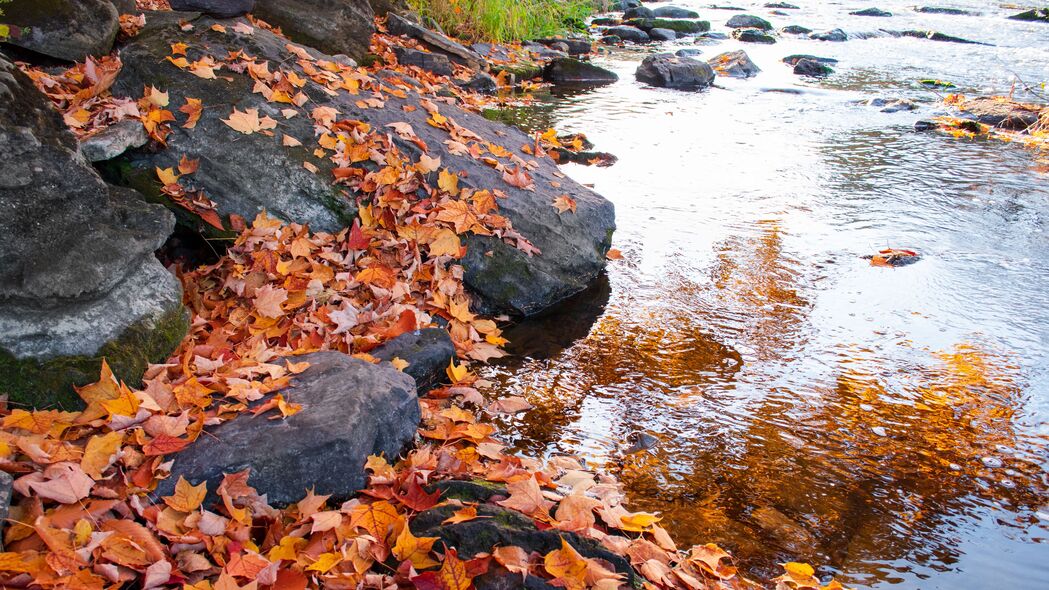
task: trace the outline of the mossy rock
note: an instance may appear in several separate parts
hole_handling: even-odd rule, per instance
[[[647,31],[659,28],[672,30],[679,33],[694,34],[709,31],[711,26],[709,21],[700,21],[671,19],[649,18],[640,18],[627,21],[625,24]]]
[[[55,358],[41,362],[30,359],[17,359],[0,348],[0,393],[7,393],[13,405],[37,408],[56,408],[71,410],[82,408],[84,404],[75,391],[73,386],[81,386],[98,381],[103,358],[107,362],[116,377],[133,387],[138,386],[149,363],[162,362],[175,349],[185,336],[189,327],[188,313],[181,305],[166,312],[157,320],[146,318],[129,327],[116,339],[103,346],[96,355]]]
[[[542,66],[533,62],[522,61],[522,62],[506,64],[491,64],[491,71],[493,75],[497,75],[502,72],[504,72],[515,77],[518,81],[529,80],[540,76],[543,70]]]

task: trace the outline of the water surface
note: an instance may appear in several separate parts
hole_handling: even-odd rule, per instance
[[[1020,80],[1033,84],[1049,80],[1049,25],[1004,20],[1015,10],[975,1],[948,4],[982,12],[981,16],[918,15],[904,2],[879,2],[894,18],[847,17],[867,4],[799,2],[806,5],[785,17],[750,8],[775,24],[863,31],[929,29],[994,44],[980,47],[890,36],[828,44],[784,35],[776,45],[700,44],[705,58],[743,47],[764,72],[749,80],[718,79],[718,87],[697,94],[648,88],[635,83],[632,72],[648,50],[613,49],[595,61],[621,75],[619,84],[587,92],[547,97],[534,107],[499,114],[524,127],[586,133],[598,148],[620,157],[613,168],[565,167],[566,172],[616,203],[618,226],[614,246],[625,254],[596,286],[556,313],[509,330],[512,357],[486,371],[503,392],[526,396],[537,408],[508,424],[519,449],[538,454],[572,453],[621,477],[635,510],[658,511],[681,544],[715,542],[732,551],[751,576],[775,575],[782,560],[808,560],[859,588],[1049,588],[1049,337],[1049,177],[1036,171],[1032,154],[1017,146],[913,132],[913,121],[937,113],[939,96],[916,83],[925,77],[952,81],[964,93],[1007,93]],[[837,74],[818,82],[798,80],[779,59],[795,52],[838,58]],[[886,247],[915,248],[923,254],[921,262],[901,269],[874,268],[860,257]],[[854,102],[878,96],[912,98],[922,103],[919,112],[886,114]],[[659,438],[660,447],[627,456],[628,436],[637,430]],[[682,0],[718,30],[733,13]]]

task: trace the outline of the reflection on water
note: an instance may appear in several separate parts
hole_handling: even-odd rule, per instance
[[[777,26],[930,29],[996,44],[990,47],[890,38],[824,44],[785,36],[775,45],[742,47],[734,41],[703,47],[706,57],[743,47],[764,72],[749,80],[719,79],[719,87],[699,94],[641,88],[632,75],[645,50],[615,49],[597,61],[621,75],[619,84],[547,98],[534,107],[501,112],[497,116],[526,128],[586,132],[599,150],[615,153],[620,162],[611,168],[565,167],[566,172],[615,201],[619,227],[614,244],[626,257],[610,264],[607,278],[567,307],[508,330],[511,356],[486,371],[501,392],[527,396],[537,408],[508,422],[518,448],[534,453],[572,453],[618,475],[629,490],[632,509],[658,511],[682,544],[716,542],[735,553],[747,572],[765,576],[787,559],[812,560],[858,587],[903,589],[1040,588],[1049,580],[1049,243],[1049,185],[1022,148],[912,132],[913,121],[934,114],[938,97],[914,83],[921,78],[948,79],[967,91],[1009,92],[1015,74],[1028,81],[1049,79],[1049,50],[1044,26],[1004,21],[1006,10],[976,2],[951,2],[983,12],[981,17],[919,15],[901,0],[888,0],[878,5],[897,14],[891,19],[848,18],[844,4],[810,3],[786,18],[751,9]],[[798,80],[777,60],[794,52],[840,58],[837,74],[821,82]],[[902,269],[873,268],[859,257],[885,247],[916,248],[923,261]],[[917,113],[882,113],[855,103],[871,96],[907,97],[922,105]],[[628,454],[628,436],[638,430],[659,439],[657,448]],[[681,0],[714,22],[715,30],[730,15]]]

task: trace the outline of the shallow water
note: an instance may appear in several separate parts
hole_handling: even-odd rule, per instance
[[[486,373],[503,393],[525,395],[537,408],[507,423],[518,448],[539,454],[570,453],[617,474],[626,483],[634,510],[658,511],[681,544],[715,542],[735,553],[746,573],[766,577],[790,558],[825,564],[817,570],[862,588],[1049,588],[1049,234],[1049,177],[1036,171],[1032,154],[1021,147],[912,131],[913,122],[937,112],[938,95],[916,84],[925,77],[952,81],[964,93],[1007,93],[1017,77],[1031,84],[1049,81],[1049,25],[1003,20],[1016,11],[978,2],[946,3],[983,12],[979,17],[917,14],[904,2],[879,2],[894,18],[847,17],[868,4],[796,2],[807,5],[785,17],[751,8],[778,27],[790,24],[855,31],[930,29],[996,45],[978,46],[889,37],[828,44],[784,35],[772,46],[743,45],[731,40],[701,47],[705,58],[743,47],[764,72],[749,80],[718,79],[719,88],[693,93],[644,88],[632,75],[646,50],[615,49],[595,60],[620,74],[620,83],[593,91],[548,97],[534,107],[499,114],[524,127],[586,133],[599,149],[620,157],[613,168],[565,167],[566,172],[616,203],[618,226],[614,245],[625,257],[609,264],[608,277],[555,314],[510,329],[512,356]],[[796,52],[839,58],[836,74],[820,82],[800,81],[778,59]],[[871,267],[861,256],[888,246],[918,249],[924,257],[917,264],[897,269]],[[852,102],[876,96],[913,98],[923,103],[919,112],[887,114]],[[656,449],[625,455],[629,433],[646,432],[661,441]],[[719,31],[732,13],[683,0]]]

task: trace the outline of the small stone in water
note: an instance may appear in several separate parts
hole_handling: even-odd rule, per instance
[[[873,427],[872,430],[876,435],[883,437],[887,436],[887,433],[884,427],[877,426],[879,427]]]
[[[996,457],[985,457],[981,459],[981,460],[986,467],[993,468],[998,468],[1003,465],[1002,461]]]

